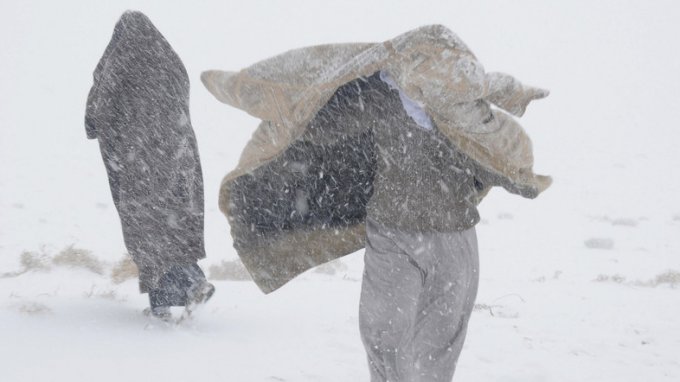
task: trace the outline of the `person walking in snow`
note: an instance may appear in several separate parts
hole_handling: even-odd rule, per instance
[[[237,72],[207,71],[202,74],[203,84],[221,101],[244,110],[263,120],[244,150],[238,165],[222,182],[220,206],[229,221],[236,250],[258,286],[268,294],[307,269],[365,247],[365,264],[359,312],[360,329],[373,381],[448,381],[452,379],[476,296],[480,272],[475,227],[480,218],[476,207],[492,186],[500,186],[513,193],[533,199],[550,185],[549,177],[534,174],[530,140],[519,124],[499,108],[521,117],[529,101],[547,96],[544,90],[525,86],[506,74],[487,73],[464,43],[447,28],[436,25],[419,28],[382,43],[324,45],[290,51]]]
[[[189,117],[189,81],[184,65],[166,40],[145,15],[135,11],[124,12],[115,27],[113,36],[94,72],[94,83],[88,95],[85,122],[87,138],[98,140],[109,179],[113,200],[120,217],[126,247],[138,269],[141,292],[149,294],[151,314],[169,320],[171,306],[187,306],[189,310],[196,304],[205,302],[215,290],[197,264],[198,260],[205,257],[204,240],[204,210],[203,183],[196,141]]]

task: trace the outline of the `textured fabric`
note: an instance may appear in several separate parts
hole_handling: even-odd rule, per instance
[[[376,123],[374,109],[379,105],[363,101],[361,96],[370,94],[369,82],[360,79],[341,87],[310,123],[305,135],[292,144],[285,152],[274,160],[233,181],[229,202],[232,213],[229,217],[235,249],[262,291],[271,292],[307,269],[335,258],[340,254],[352,253],[364,246],[364,222],[367,204],[372,192],[375,163],[374,146],[370,126]]]
[[[388,72],[384,70],[380,70],[380,79],[388,85],[393,90],[398,90],[402,105],[407,114],[421,127],[427,130],[433,129],[433,125],[430,117],[429,117],[424,109],[424,105],[422,105],[418,102],[412,99],[401,90],[398,85]]]
[[[155,288],[163,274],[175,264],[189,264],[205,256],[203,232],[204,215],[203,183],[197,147],[189,116],[189,80],[182,62],[165,39],[146,16],[138,12],[126,12],[116,24],[112,38],[94,72],[94,82],[88,97],[85,121],[87,137],[98,139],[109,178],[113,198],[121,220],[125,245],[139,269],[141,290],[145,292]]]
[[[225,177],[220,194],[220,207],[227,215],[229,186],[232,180],[272,160],[303,134],[309,122],[330,98],[338,87],[359,77],[366,77],[380,70],[387,70],[407,96],[425,105],[426,110],[443,133],[463,152],[499,176],[506,178],[503,186],[509,191],[527,197],[535,197],[550,185],[550,178],[534,174],[531,141],[520,125],[503,111],[484,108],[485,115],[478,115],[477,100],[485,100],[517,116],[521,116],[531,101],[548,95],[548,91],[524,85],[509,75],[498,73],[485,73],[482,65],[459,37],[443,26],[431,25],[412,30],[383,43],[358,43],[323,45],[293,50],[255,64],[239,72],[207,71],[201,75],[202,82],[218,100],[243,110],[269,123],[260,126],[245,149],[237,167]],[[491,117],[491,123],[481,123]]]
[[[206,278],[200,267],[193,262],[192,264],[176,265],[169,268],[163,276],[159,280],[157,289],[150,290],[149,293],[150,304],[152,309],[163,306],[186,306],[191,300],[191,291],[207,284]]]
[[[485,171],[476,163],[458,151],[438,129],[424,130],[404,110],[398,90],[391,90],[376,74],[367,79],[368,87],[371,91],[361,93],[367,118],[373,121],[372,130],[375,147],[376,165],[372,196],[367,206],[367,215],[382,225],[408,232],[448,232],[465,230],[477,224],[479,216],[476,206],[479,193],[483,187],[479,178],[485,179]]]
[[[238,253],[260,287],[266,291],[274,290],[312,266],[334,259],[337,253],[347,254],[364,247],[364,221],[367,213],[385,224],[409,231],[437,231],[446,232],[466,229],[477,223],[479,217],[475,206],[483,181],[492,186],[494,179],[487,179],[482,168],[456,150],[437,130],[427,131],[419,127],[404,111],[397,91],[391,91],[376,74],[368,78],[360,78],[342,86],[312,120],[304,135],[278,158],[233,182],[230,195],[232,236]]]
[[[479,264],[476,235],[474,229],[449,233],[412,233],[397,231],[379,225],[368,217],[367,223],[367,236],[364,271],[359,314],[361,336],[367,353],[372,382],[447,382],[451,381],[465,337],[467,326],[475,301],[479,276]]]
[[[365,195],[373,190],[365,184],[376,174],[367,144],[374,121],[364,119],[364,105],[338,101],[337,91],[355,80],[368,77],[381,70],[388,71],[404,94],[424,107],[437,129],[457,150],[485,170],[488,176],[475,186],[483,187],[470,202],[477,203],[494,184],[514,193],[531,199],[550,186],[551,178],[534,174],[531,142],[521,126],[508,113],[491,108],[491,103],[520,117],[531,100],[547,96],[547,91],[527,86],[505,74],[487,73],[464,43],[446,27],[432,25],[413,30],[382,43],[335,44],[296,49],[260,62],[238,72],[208,71],[201,75],[202,82],[218,100],[241,109],[262,120],[242,153],[237,167],[222,179],[218,206],[228,218],[236,250],[256,283],[267,294],[311,267],[353,252],[363,247],[365,239]],[[335,118],[341,121],[315,133],[312,127]],[[317,219],[320,215],[313,205],[321,203],[328,213],[325,219]],[[311,198],[309,188],[316,190],[328,189],[327,197],[317,194]],[[458,198],[455,188],[449,188],[451,197]],[[313,219],[300,212],[312,211]],[[263,199],[276,196],[276,202]],[[350,112],[363,117],[349,117]],[[360,174],[354,181],[350,174]]]

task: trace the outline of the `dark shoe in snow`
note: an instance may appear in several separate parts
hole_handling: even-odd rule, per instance
[[[170,307],[175,306],[184,306],[185,310],[180,320],[188,318],[198,305],[204,303],[213,295],[215,290],[214,286],[207,281],[203,272],[197,264],[184,264],[171,267],[163,276],[159,281],[158,288],[149,292],[150,306],[150,313],[153,317],[171,319]]]
[[[192,304],[201,304],[207,302],[211,298],[215,291],[215,287],[210,283],[204,280],[203,282],[197,283],[193,285],[191,289],[187,293],[188,301],[187,305]]]
[[[153,317],[161,320],[165,322],[172,322],[172,314],[169,306],[159,306],[161,307],[150,308],[146,308],[143,312],[145,315]]]
[[[202,304],[206,302],[211,298],[215,291],[215,287],[209,282],[205,281],[205,282],[198,284],[194,285],[188,292],[188,301],[186,305],[185,304],[185,309],[180,318],[180,322],[191,317],[192,313]]]

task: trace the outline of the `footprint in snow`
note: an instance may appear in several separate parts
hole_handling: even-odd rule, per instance
[[[620,226],[635,227],[639,224],[637,219],[625,218],[618,218],[613,220],[612,220],[611,224],[615,226]]]
[[[609,250],[613,249],[614,245],[614,241],[609,238],[599,238],[595,237],[587,239],[584,243],[587,248],[592,249],[596,249]]]
[[[510,220],[514,219],[514,215],[510,213],[502,213],[498,214],[498,219],[503,220]]]

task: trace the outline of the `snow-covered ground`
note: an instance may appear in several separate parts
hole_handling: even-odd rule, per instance
[[[484,220],[478,227],[482,271],[477,304],[455,381],[680,381],[680,166],[678,93],[680,60],[675,41],[680,34],[680,5],[674,1],[358,1],[328,2],[295,0],[283,2],[256,0],[187,2],[163,1],[0,1],[0,381],[113,381],[157,380],[176,381],[366,381],[369,377],[356,323],[363,253],[352,254],[336,264],[306,274],[271,295],[264,296],[250,281],[215,280],[217,295],[193,320],[172,327],[152,321],[140,313],[147,303],[132,279],[116,285],[108,275],[125,250],[96,141],[86,141],[83,124],[84,106],[92,72],[109,39],[118,16],[127,8],[145,11],[183,59],[192,79],[192,120],[200,148],[206,184],[206,233],[208,258],[200,263],[205,269],[236,259],[226,221],[215,206],[220,178],[234,166],[257,121],[214,100],[198,81],[202,69],[236,69],[290,48],[326,42],[384,40],[421,24],[440,23],[459,33],[489,70],[509,72],[525,82],[550,89],[552,96],[531,106],[521,121],[533,138],[538,172],[553,174],[556,183],[544,195],[530,202],[495,190],[480,206]],[[69,246],[89,250],[100,263],[100,273],[51,263]],[[22,269],[21,254],[28,250],[36,260],[44,257],[50,269],[14,274]]]

